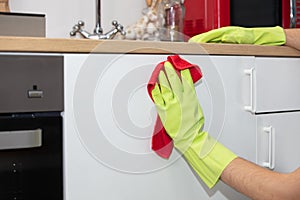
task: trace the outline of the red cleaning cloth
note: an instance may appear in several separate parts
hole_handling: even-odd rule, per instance
[[[164,158],[169,158],[173,148],[173,142],[172,140],[169,136],[164,128],[160,119],[158,115],[156,121],[152,138],[152,149],[160,156]],[[201,79],[202,75],[200,68],[196,65],[190,63],[184,60],[177,55],[172,55],[174,56],[168,56],[167,59],[173,66],[176,71],[180,76],[180,71],[185,69],[189,69],[194,83]],[[153,102],[152,95],[152,90],[154,89],[155,85],[158,81],[158,76],[161,70],[164,70],[164,62],[159,63],[154,70],[151,76],[147,86],[148,92]]]

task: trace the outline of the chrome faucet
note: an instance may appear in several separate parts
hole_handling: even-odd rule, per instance
[[[101,0],[96,0],[96,25],[94,31],[94,33],[92,34],[82,29],[83,25],[84,27],[84,22],[81,20],[74,26],[72,31],[70,33],[71,36],[75,36],[77,34],[75,33],[80,33],[84,38],[91,39],[96,39],[94,40],[101,39],[113,39],[115,35],[119,32],[122,34],[120,35],[125,35],[126,33],[124,30],[123,26],[115,20],[112,21],[112,25],[115,27],[111,29],[111,30],[104,34],[103,35],[103,30],[101,26]]]

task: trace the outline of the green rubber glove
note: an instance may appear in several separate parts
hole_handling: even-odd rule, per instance
[[[200,34],[190,38],[189,42],[208,43],[224,43],[245,44],[269,45],[281,45],[285,44],[286,40],[285,35],[283,28],[278,26],[274,27],[254,28],[248,28],[232,26],[227,26],[229,27],[224,27],[217,29],[212,30],[205,33]]]
[[[165,62],[164,66],[166,75],[162,70],[159,75],[159,82],[152,91],[152,96],[156,106],[158,114],[169,136],[173,139],[174,145],[184,156],[189,163],[209,188],[213,187],[219,179],[222,172],[229,163],[237,156],[215,140],[206,132],[202,131],[204,122],[204,118],[202,110],[199,104],[191,75],[189,69],[183,70],[181,72],[181,79],[179,78],[170,62]]]

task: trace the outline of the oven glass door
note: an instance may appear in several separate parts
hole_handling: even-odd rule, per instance
[[[62,151],[62,118],[59,113],[54,112],[52,113],[25,114],[12,114],[0,116],[0,200],[16,200],[20,199],[29,200],[59,200],[63,199],[63,184]]]

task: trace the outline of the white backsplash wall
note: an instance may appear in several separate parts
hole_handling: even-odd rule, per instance
[[[10,0],[9,4],[11,12],[16,12],[35,13],[46,14],[46,36],[53,38],[70,38],[69,33],[74,25],[80,20],[84,20],[85,24],[84,30],[92,33],[95,26],[95,8],[96,0]],[[102,12],[102,27],[106,33],[112,27],[111,23],[114,19],[120,22],[125,27],[135,22],[141,17],[142,9],[146,7],[145,0],[101,0]]]

